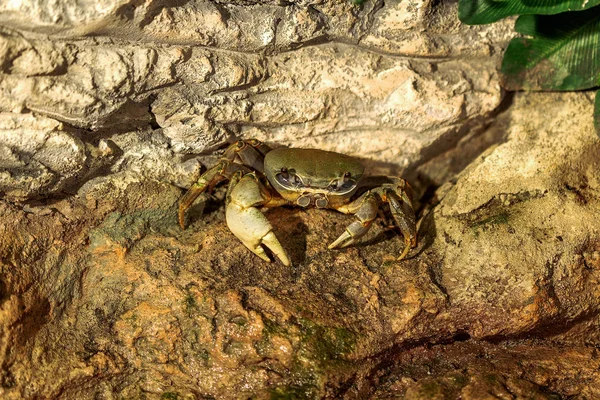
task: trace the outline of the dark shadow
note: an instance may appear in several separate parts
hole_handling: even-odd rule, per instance
[[[451,343],[455,342],[466,341],[470,340],[471,338],[470,334],[468,332],[462,331],[458,331],[451,340]]]
[[[378,244],[396,237],[401,237],[401,232],[400,234],[399,228],[391,226],[384,226],[383,229],[374,236],[368,239],[359,242],[352,245],[348,246],[348,248],[355,247],[367,247],[373,245]]]
[[[4,279],[2,275],[0,275],[0,306],[2,306],[6,300],[10,298],[11,293],[9,293],[9,290],[7,284]]]
[[[410,256],[415,257],[421,255],[428,249],[432,246],[437,235],[437,231],[434,218],[433,210],[431,210],[421,217],[421,218],[417,235],[418,237],[417,247],[411,251]],[[434,281],[437,283],[437,280]]]
[[[269,210],[266,215],[273,226],[273,231],[288,254],[291,260],[293,266],[297,267],[305,263],[306,259],[308,227],[303,220],[298,214],[299,209],[294,209],[286,207]],[[266,249],[272,259],[275,256],[267,249]]]
[[[29,310],[25,310],[16,323],[16,325],[20,325],[20,335],[17,336],[20,347],[21,347],[32,338],[36,336],[37,332],[47,323],[51,308],[49,300],[38,295],[37,301],[33,302],[34,305]]]
[[[135,101],[128,99],[117,109],[110,113],[102,117],[100,126],[94,130],[88,129],[85,134],[81,139],[91,143],[96,143],[100,140],[110,138],[120,134],[128,133],[137,130],[156,129],[160,128],[156,122],[156,118],[151,109],[151,105],[155,100],[156,96],[151,94],[142,101]]]

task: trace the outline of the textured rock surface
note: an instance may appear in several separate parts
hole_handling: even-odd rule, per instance
[[[596,398],[600,395],[599,388],[600,375],[598,369],[600,360],[595,349],[583,346],[545,345],[529,341],[508,342],[497,345],[486,343],[455,343],[450,345],[415,348],[400,355],[391,364],[381,369],[372,378],[371,391],[347,393],[347,398],[397,399],[452,399],[457,398],[469,400],[507,398],[551,399],[572,397],[581,398]]]
[[[597,398],[600,385],[598,362],[600,280],[599,144],[592,125],[592,103],[586,94],[516,94],[503,104],[496,69],[510,24],[471,28],[458,24],[455,3],[418,1],[368,1],[359,7],[348,1],[182,1],[58,2],[40,1],[0,3],[0,315],[0,397],[8,399],[185,398],[412,398]],[[234,136],[256,137],[276,144],[317,147],[357,155],[373,172],[403,174],[416,189],[421,220],[420,243],[407,261],[394,261],[403,246],[389,216],[379,219],[361,244],[335,252],[326,248],[353,218],[331,211],[284,208],[267,211],[279,238],[292,257],[294,268],[261,262],[233,237],[224,223],[223,187],[189,210],[190,227],[182,232],[176,222],[177,203],[183,191],[215,157],[209,154]]]
[[[65,129],[63,124],[53,119],[41,117],[36,118],[29,114],[0,113],[0,183],[0,193],[4,193],[8,198],[33,197],[37,195],[57,192],[83,175],[87,169],[86,163],[87,155],[84,143]]]
[[[443,258],[442,267],[437,272],[446,294],[452,298],[453,310],[447,317],[459,328],[478,338],[510,335],[587,320],[597,314],[600,304],[600,292],[596,289],[600,271],[596,269],[600,216],[596,205],[600,183],[595,170],[599,167],[597,155],[600,148],[590,120],[591,104],[585,95],[568,94],[559,96],[543,95],[517,96],[513,110],[499,119],[498,123],[506,122],[507,141],[485,153],[459,176],[457,183],[447,191],[435,212],[428,229],[437,232],[434,248],[438,248]],[[570,105],[563,109],[562,102]]]
[[[191,213],[191,228],[180,232],[175,219],[179,189],[166,183],[125,181],[118,185],[106,183],[89,186],[81,197],[21,209],[3,202],[2,243],[2,315],[4,356],[3,395],[8,398],[33,397],[91,398],[116,391],[125,397],[164,396],[229,398],[250,395],[266,398],[281,396],[366,398],[423,398],[432,393],[440,398],[479,398],[484,393],[538,396],[595,396],[600,383],[594,365],[600,362],[595,352],[584,345],[597,339],[599,248],[595,164],[598,144],[588,114],[592,107],[586,95],[531,94],[517,96],[513,108],[498,117],[496,128],[506,130],[505,142],[488,150],[440,193],[440,202],[423,221],[421,245],[412,259],[398,263],[389,256],[400,252],[401,243],[381,220],[361,245],[342,251],[329,251],[326,246],[352,218],[331,211],[287,209],[273,209],[268,214],[296,267],[262,263],[228,233],[221,206],[223,191]],[[467,342],[456,347],[401,351],[424,341],[441,342],[472,337],[500,344]],[[554,339],[567,347],[507,341],[524,336]],[[577,371],[585,380],[575,383],[565,371]],[[535,179],[527,180],[527,171],[535,171]],[[543,366],[532,370],[522,364]],[[504,156],[513,161],[503,165]]]
[[[497,54],[509,35],[509,25],[471,28],[457,24],[454,5],[421,2],[367,2],[360,7],[343,0],[328,2],[216,2],[208,1],[168,2],[163,1],[90,3],[37,1],[4,3],[0,21],[6,28],[0,33],[0,111],[14,114],[30,113],[55,119],[76,129],[78,139],[96,145],[97,139],[152,127],[175,154],[210,152],[233,137],[255,137],[286,145],[321,147],[391,164],[397,174],[444,151],[465,132],[484,125],[503,98],[496,71]],[[40,195],[35,183],[28,192],[20,181],[18,199]],[[157,169],[169,168],[170,158],[154,157]],[[65,181],[71,178],[57,169],[55,179]],[[84,184],[94,174],[82,175],[76,185]],[[104,163],[87,152],[89,163]],[[120,172],[121,162],[111,172]]]

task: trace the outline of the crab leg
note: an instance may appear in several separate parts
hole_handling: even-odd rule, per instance
[[[376,218],[379,203],[376,196],[370,191],[361,196],[353,202],[345,206],[338,208],[337,210],[346,214],[354,214],[356,220],[347,226],[346,230],[332,243],[328,247],[330,250],[338,247],[343,248],[352,244],[358,239],[366,234],[370,228],[372,221]]]
[[[236,172],[242,170],[247,172],[251,170],[246,165],[254,169],[262,172],[264,170],[263,161],[264,155],[271,149],[258,140],[251,139],[244,141],[238,141],[230,145],[225,151],[219,162],[214,166],[201,175],[197,182],[193,184],[179,202],[178,219],[181,228],[185,230],[185,212],[202,193],[207,190],[211,191],[217,184],[224,180],[228,179]]]
[[[415,214],[409,199],[404,191],[402,191],[399,197],[397,192],[387,189],[385,192],[385,197],[390,205],[391,214],[398,225],[403,235],[404,239],[405,247],[398,260],[404,259],[412,247],[415,247],[417,243],[417,237],[415,219]]]
[[[216,180],[222,175],[227,162],[223,161],[202,174],[198,181],[191,186],[179,202],[178,217],[179,224],[182,229],[185,229],[185,212],[193,203],[208,187],[212,182]]]
[[[268,247],[281,261],[285,266],[290,266],[291,262],[286,252],[273,232],[273,227],[261,211],[257,207],[275,205],[272,203],[282,203],[282,199],[274,198],[265,185],[261,183],[255,173],[251,173],[244,175],[240,172],[235,174],[228,192],[226,211],[227,225],[234,235],[250,250],[265,261],[272,262],[261,245]]]
[[[336,210],[346,214],[354,214],[357,220],[351,223],[337,240],[332,243],[329,247],[331,249],[339,247],[344,248],[354,243],[368,232],[372,222],[375,219],[379,205],[379,198],[389,203],[392,216],[400,229],[404,238],[405,248],[397,260],[402,260],[407,256],[410,249],[416,246],[417,242],[417,235],[415,221],[415,215],[411,201],[405,189],[408,184],[406,181],[400,178],[395,178],[393,184],[388,183],[367,192],[351,203]]]
[[[236,171],[248,171],[249,169],[243,165],[238,164],[234,164],[227,160],[223,160],[207,171],[199,178],[197,182],[193,184],[179,201],[178,218],[179,224],[183,230],[185,227],[185,212],[201,194],[207,190],[211,191],[216,185],[222,181],[230,178]]]
[[[264,172],[264,155],[271,150],[268,146],[255,139],[250,139],[248,140],[240,140],[230,145],[225,151],[221,159],[240,163],[248,166],[260,172]]]
[[[394,184],[385,184],[378,189],[382,191],[382,198],[390,204],[391,213],[402,233],[404,238],[405,247],[398,260],[404,259],[410,250],[417,245],[417,240],[416,219],[415,214],[410,197],[407,193],[406,188],[410,188],[409,184],[404,179],[398,178],[393,178]]]

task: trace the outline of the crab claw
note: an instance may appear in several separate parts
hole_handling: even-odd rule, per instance
[[[225,151],[218,164],[206,171],[190,189],[186,193],[180,201],[178,212],[178,221],[182,229],[185,229],[185,212],[202,193],[208,190],[209,192],[222,181],[229,179],[238,172],[246,173],[250,171],[250,167],[258,171],[263,171],[263,157],[271,149],[258,140],[252,139],[244,141],[238,141],[230,145]]]
[[[385,184],[379,187],[372,189],[364,194],[354,201],[336,209],[344,214],[354,214],[355,219],[337,239],[329,245],[329,249],[340,248],[344,248],[354,243],[367,233],[377,215],[377,211],[381,200],[388,202],[390,206],[391,213],[401,231],[404,238],[405,247],[398,259],[401,260],[407,256],[411,248],[417,246],[417,236],[415,220],[415,215],[410,198],[405,189],[408,185],[405,180],[399,178],[395,178],[395,184]]]
[[[263,245],[270,249],[276,257],[278,257],[285,266],[290,266],[291,262],[286,252],[273,232],[273,227],[261,211],[256,207],[267,203],[270,197],[265,187],[260,182],[254,173],[243,176],[235,186],[231,188],[227,201],[226,216],[227,224],[232,233],[250,250],[262,259],[268,262],[272,261],[265,252]]]
[[[378,204],[376,197],[372,193],[368,193],[357,200],[358,208],[354,214],[356,220],[349,224],[344,232],[332,243],[327,247],[330,249],[339,248],[344,248],[354,243],[368,232],[371,226],[372,222],[377,216]]]

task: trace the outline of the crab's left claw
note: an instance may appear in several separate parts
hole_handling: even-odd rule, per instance
[[[261,211],[256,207],[266,205],[272,199],[270,194],[253,172],[240,178],[236,183],[237,179],[232,180],[232,184],[227,197],[226,219],[228,227],[235,236],[250,250],[265,261],[272,262],[261,245],[263,245],[270,249],[281,261],[285,266],[290,266],[291,262],[286,252],[273,232],[273,227]]]
[[[208,190],[210,192],[216,185],[225,180],[229,179],[238,172],[242,173],[250,171],[249,166],[258,171],[263,171],[263,157],[271,149],[260,141],[253,139],[248,140],[240,140],[230,145],[225,151],[218,164],[206,171],[189,189],[179,202],[178,219],[181,228],[185,230],[185,212],[202,193]]]
[[[378,202],[374,194],[368,192],[347,207],[343,207],[337,210],[346,213],[354,213],[356,220],[347,226],[346,230],[333,242],[327,247],[330,249],[339,248],[344,248],[354,243],[368,232],[371,226],[372,222],[377,216]]]

